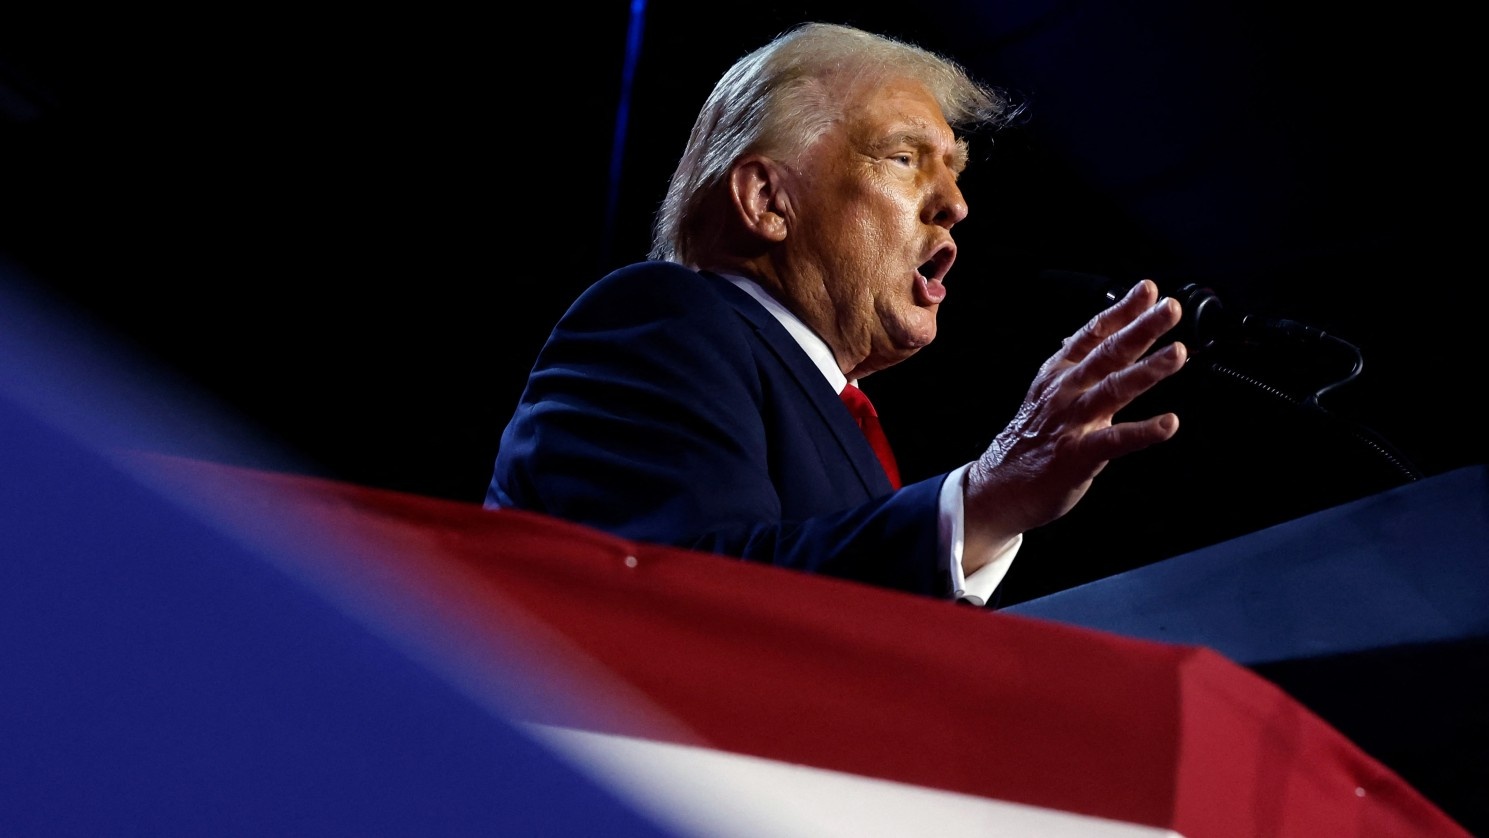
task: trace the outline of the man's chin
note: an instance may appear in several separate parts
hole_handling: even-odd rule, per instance
[[[901,323],[899,329],[891,333],[895,347],[905,353],[907,357],[932,342],[937,335],[937,321],[936,317],[937,307],[918,307],[905,322]]]
[[[907,331],[888,336],[888,342],[877,349],[870,358],[865,361],[863,367],[876,371],[884,369],[904,361],[932,342],[936,334],[933,322],[930,328],[911,332]]]

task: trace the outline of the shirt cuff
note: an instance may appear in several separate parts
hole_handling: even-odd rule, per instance
[[[1022,534],[1018,535],[1006,546],[989,557],[988,562],[971,574],[964,574],[963,565],[965,544],[964,533],[964,486],[967,472],[972,464],[968,463],[950,473],[943,483],[939,497],[939,528],[941,552],[949,573],[952,598],[979,606],[985,605],[1008,572],[1022,543]]]

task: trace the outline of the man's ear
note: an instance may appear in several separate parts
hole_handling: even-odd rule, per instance
[[[784,172],[775,161],[760,155],[748,155],[735,162],[729,173],[730,197],[735,211],[744,229],[754,236],[769,242],[782,242],[787,236],[787,209],[789,203]]]

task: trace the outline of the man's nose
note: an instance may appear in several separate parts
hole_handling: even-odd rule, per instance
[[[953,177],[949,172],[941,177],[926,206],[924,221],[938,225],[949,229],[968,215],[968,209],[965,199]]]

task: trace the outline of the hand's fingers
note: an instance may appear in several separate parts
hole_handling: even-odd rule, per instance
[[[1061,460],[1088,464],[1105,461],[1126,452],[1121,448],[1134,430],[1126,429],[1113,434],[1114,416],[1140,395],[1184,367],[1188,349],[1181,343],[1175,343],[1102,379],[1092,388],[1064,397],[1055,397],[1060,388],[1056,384],[1032,390],[1013,419],[1000,435],[1002,454],[1011,454],[1017,450],[1032,450],[1042,445],[1069,445]],[[1152,425],[1147,433],[1157,433],[1164,429]],[[1154,437],[1142,445],[1160,441],[1163,437]],[[1175,429],[1177,417],[1172,417]]]
[[[1181,370],[1188,358],[1186,345],[1175,342],[1154,353],[1105,376],[1098,381],[1081,396],[1086,412],[1094,416],[1112,416],[1158,383]]]
[[[1106,377],[1138,361],[1162,335],[1178,324],[1182,315],[1182,308],[1173,298],[1167,298],[1152,306],[1115,332],[1110,334],[1082,360],[1074,375],[1078,386],[1089,387]]]
[[[1069,361],[1080,362],[1099,347],[1102,343],[1151,309],[1158,300],[1158,289],[1155,283],[1145,279],[1133,286],[1121,300],[1094,316],[1065,342],[1063,353]]]
[[[1083,454],[1091,461],[1103,464],[1167,440],[1174,436],[1179,427],[1179,420],[1176,414],[1166,413],[1139,421],[1118,423],[1086,435],[1082,440]]]

